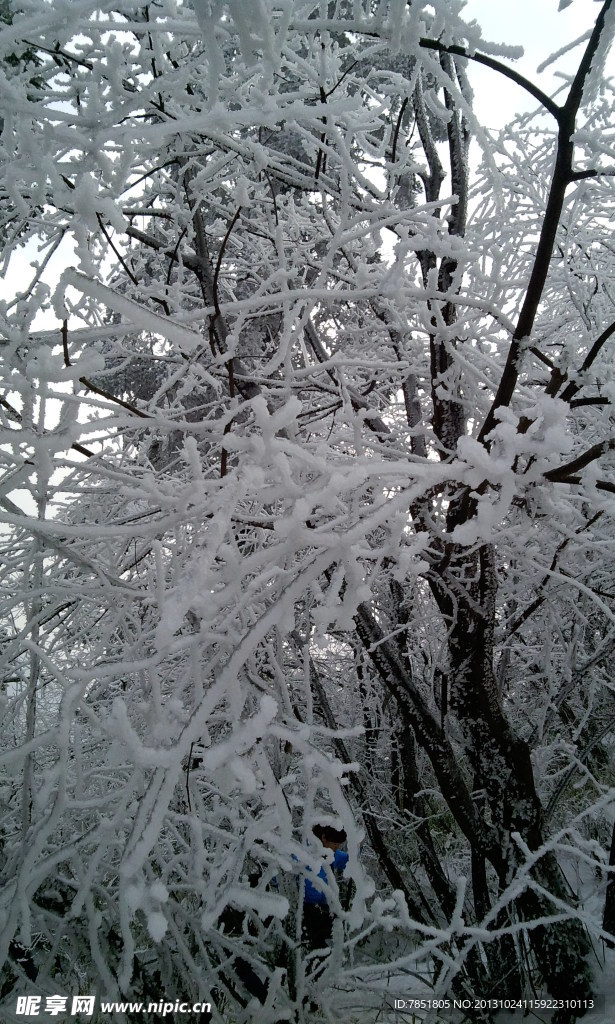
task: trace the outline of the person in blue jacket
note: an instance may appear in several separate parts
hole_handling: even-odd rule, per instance
[[[305,877],[304,888],[303,917],[303,940],[308,949],[313,950],[324,948],[331,936],[333,920],[326,893],[323,889],[328,883],[327,873],[323,864],[317,876],[320,884],[316,886],[309,878]],[[336,878],[341,879],[348,863],[348,853],[340,849],[347,837],[345,830],[339,830],[327,825],[315,825],[312,831],[324,847],[333,851],[334,855],[331,867]]]

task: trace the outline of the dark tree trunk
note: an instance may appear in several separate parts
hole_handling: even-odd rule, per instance
[[[612,833],[609,860],[609,875],[607,885],[603,918],[603,929],[615,937],[615,825],[614,823]],[[605,940],[608,948],[615,948],[615,938]]]

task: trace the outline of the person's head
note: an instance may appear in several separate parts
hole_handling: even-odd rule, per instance
[[[337,829],[328,825],[317,824],[313,828],[313,834],[319,839],[323,846],[336,852],[346,840],[347,836],[346,832],[342,829]]]

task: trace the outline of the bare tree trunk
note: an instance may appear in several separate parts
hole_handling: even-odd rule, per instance
[[[615,824],[614,822],[612,833],[609,860],[609,868],[610,870],[607,885],[603,918],[603,929],[615,936],[615,828]],[[615,939],[609,939],[605,942],[609,948],[615,948]]]

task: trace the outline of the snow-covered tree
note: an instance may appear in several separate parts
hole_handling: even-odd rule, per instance
[[[578,63],[554,99],[514,70],[512,49],[486,43],[457,0],[303,0],[106,2],[22,0],[3,12],[0,37],[2,246],[6,268],[19,246],[32,257],[32,275],[2,307],[2,664],[3,739],[1,760],[2,994],[11,1013],[24,981],[112,997],[209,999],[214,1019],[254,1020],[246,968],[268,987],[259,1022],[309,1018],[314,1000],[326,1008],[358,989],[375,1006],[395,975],[437,995],[528,997],[540,986],[564,1003],[556,1020],[572,1020],[591,996],[591,942],[613,932],[611,897],[602,920],[613,818],[611,747],[615,722],[609,666],[615,644],[613,403],[613,92],[603,70],[615,23],[611,0],[577,41]],[[330,955],[316,958],[302,946],[302,877],[320,866],[311,826],[329,820],[347,829],[351,889],[327,885],[335,920]],[[538,106],[496,137],[476,122],[467,76],[472,60],[515,82]],[[55,282],[47,270],[61,257],[65,269]],[[41,310],[55,325],[43,330],[34,323]]]

